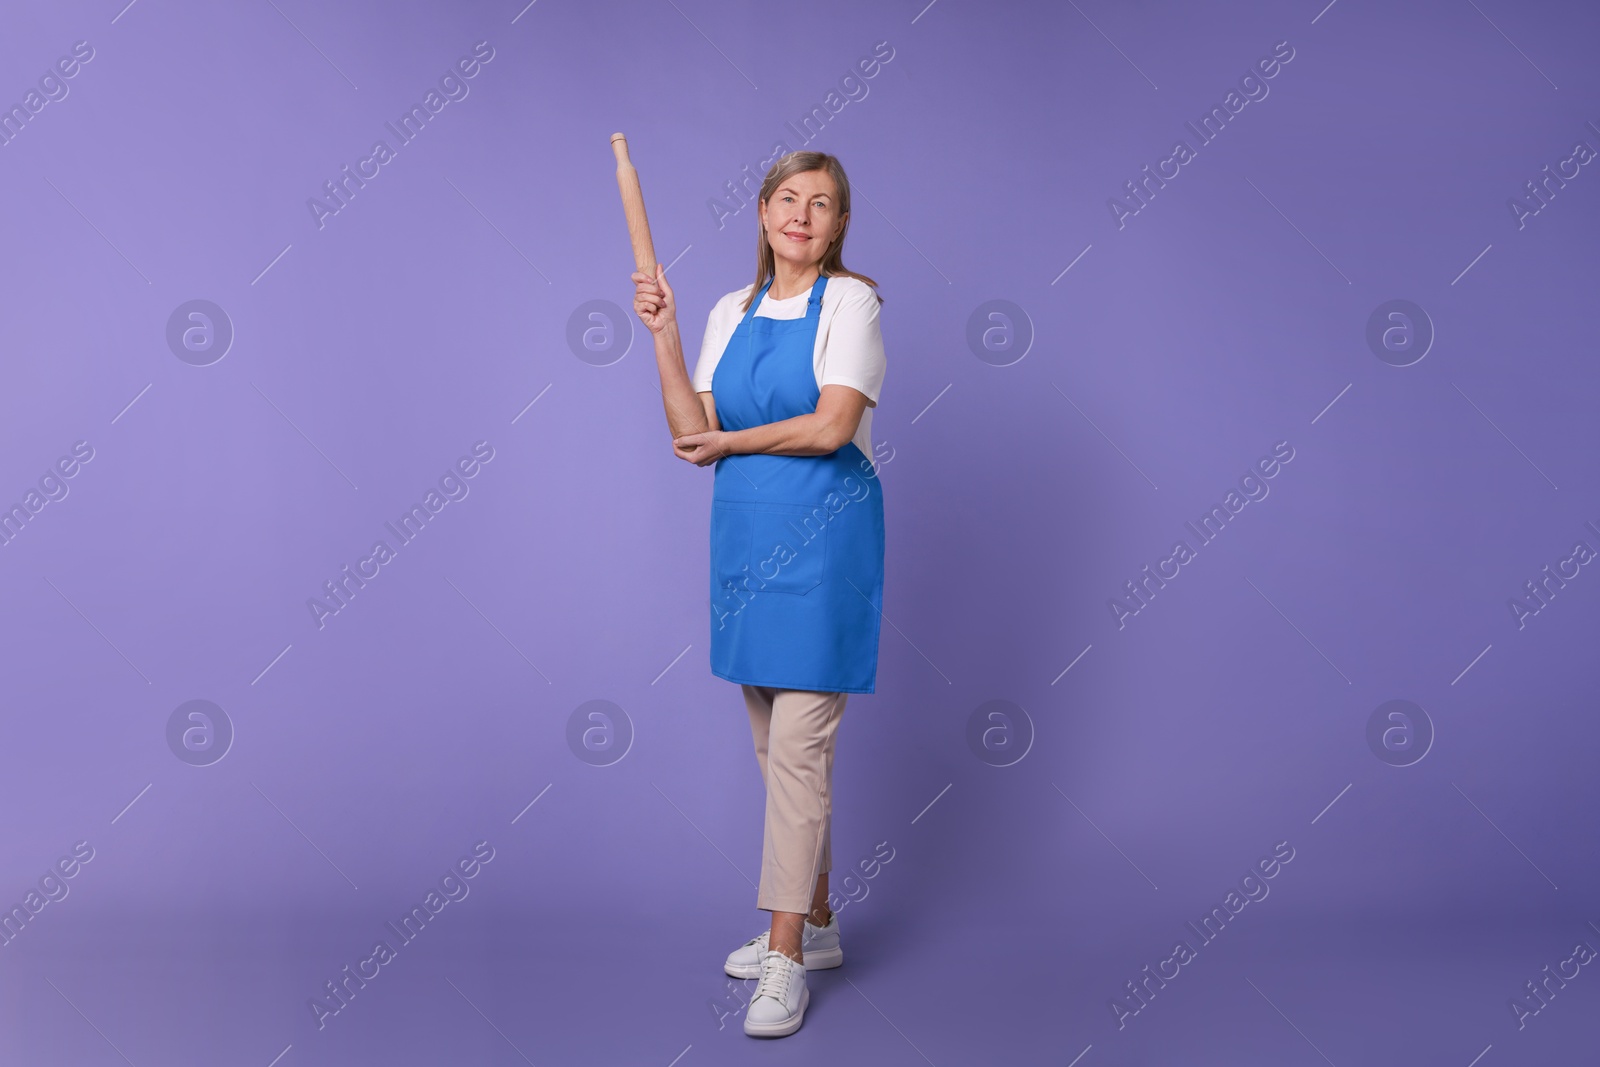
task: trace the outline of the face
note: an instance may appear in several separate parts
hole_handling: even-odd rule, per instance
[[[835,183],[828,171],[820,169],[792,175],[782,181],[769,200],[760,204],[762,225],[776,258],[787,261],[802,271],[819,263],[842,231],[846,216],[839,215]]]

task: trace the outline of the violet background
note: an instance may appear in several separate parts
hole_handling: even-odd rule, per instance
[[[0,553],[5,620],[0,904],[9,909],[80,839],[94,856],[0,953],[4,1064],[752,1063],[1425,1064],[1572,1062],[1595,1055],[1597,979],[1586,968],[1520,1030],[1508,1001],[1582,942],[1599,946],[1593,567],[1519,628],[1507,601],[1580,540],[1600,547],[1593,327],[1598,207],[1591,164],[1520,229],[1506,202],[1581,140],[1600,146],[1599,11],[1579,3],[932,3],[338,3],[71,2],[9,9],[0,38],[0,102],[15,102],[79,39],[96,54],[0,153],[6,300],[0,329],[0,503],[10,506],[78,439],[96,454]],[[628,134],[692,365],[712,301],[752,278],[753,207],[719,222],[708,203],[778,139],[883,40],[894,54],[808,145],[842,158],[857,196],[845,263],[879,281],[889,370],[875,418],[890,535],[878,691],[848,701],[833,782],[836,880],[886,842],[893,860],[859,874],[840,913],[847,964],[813,976],[805,1028],[779,1043],[748,1040],[721,957],[755,932],[763,797],[738,688],[709,675],[706,563],[711,473],[670,455],[647,334],[631,313],[630,256],[607,139]],[[320,630],[305,605],[480,439],[495,451],[469,488]],[[1120,630],[1107,602],[1281,440],[1295,455],[1219,537]],[[496,851],[469,888],[320,1030],[308,1004],[481,839]],[[1120,230],[1106,204],[1282,40],[1295,55],[1214,141]],[[1121,1029],[1109,1004],[1281,840],[1295,850],[1270,887]],[[481,40],[495,57],[320,230],[305,204]],[[1425,308],[1437,336],[1420,362],[1390,366],[1364,340],[1368,316],[1396,297]],[[1421,762],[1393,767],[1367,745],[1368,719],[1394,698],[1420,704],[1437,734]],[[236,334],[223,359],[194,367],[167,346],[168,316],[197,297],[221,306]],[[219,704],[236,734],[220,762],[193,767],[168,747],[168,717],[193,698]],[[995,767],[967,744],[972,716],[993,699],[1015,703],[1022,759]],[[612,701],[622,758],[596,767],[568,743],[570,717],[591,700]],[[1027,355],[979,357],[966,338],[990,299],[1020,306]],[[617,305],[612,346],[582,359],[567,340],[574,312],[596,299]]]

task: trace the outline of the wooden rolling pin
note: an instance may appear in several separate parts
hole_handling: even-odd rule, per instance
[[[617,179],[637,269],[650,277],[655,278],[657,263],[637,171],[630,159],[625,136],[619,132],[612,135],[610,140],[617,162]]]

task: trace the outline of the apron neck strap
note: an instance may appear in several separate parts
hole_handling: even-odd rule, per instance
[[[820,313],[820,307],[828,277],[819,273],[817,280],[813,284],[808,300],[807,313],[808,317],[818,317]]]
[[[829,275],[819,274],[811,289],[807,305],[807,318],[820,317],[820,308]],[[776,277],[770,277],[756,294],[744,316],[746,320],[754,316],[755,311],[770,288]]]

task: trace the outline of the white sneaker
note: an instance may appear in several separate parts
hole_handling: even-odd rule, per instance
[[[804,922],[801,951],[806,971],[834,968],[843,964],[837,915],[834,911],[825,927],[816,927],[807,920]],[[759,978],[761,973],[761,957],[769,948],[770,928],[730,953],[725,962],[724,972],[732,977],[746,979]]]
[[[760,981],[745,1013],[744,1032],[749,1036],[776,1037],[790,1035],[800,1028],[810,998],[806,983],[806,968],[780,951],[770,950],[762,953]]]

